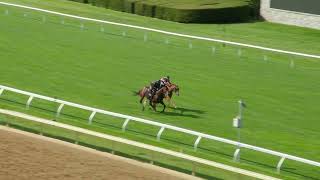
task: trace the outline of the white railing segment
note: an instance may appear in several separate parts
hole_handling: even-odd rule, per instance
[[[283,50],[254,45],[223,40],[205,37],[176,33],[157,29],[150,28],[139,26],[120,23],[90,18],[84,17],[68,14],[52,11],[39,8],[36,8],[28,6],[21,5],[10,3],[4,2],[0,2],[0,4],[4,5],[11,6],[28,9],[43,12],[62,16],[79,19],[89,21],[97,22],[106,24],[110,24],[120,26],[149,31],[165,34],[170,35],[188,38],[193,39],[209,41],[214,42],[223,43],[232,45],[245,47],[258,49],[268,51],[287,54],[300,56],[314,58],[320,59],[320,55],[316,55],[303,53],[296,52]]]
[[[79,133],[81,133],[101,138],[121,143],[141,148],[161,153],[168,155],[173,156],[187,160],[197,163],[204,164],[213,167],[221,169],[240,174],[260,179],[271,180],[280,180],[277,178],[261,174],[246,170],[230,166],[200,158],[181,153],[166,149],[146,144],[126,139],[105,134],[85,129],[65,124],[45,119],[32,116],[18,112],[2,109],[0,109],[0,114],[3,114],[16,117],[22,118],[22,119],[41,123],[61,128],[70,130]]]
[[[281,166],[283,163],[284,159],[288,159],[320,167],[320,163],[315,161],[310,160],[287,154],[267,149],[247,144],[238,142],[231,140],[219,137],[198,132],[174,126],[153,121],[135,117],[112,112],[90,107],[78,104],[57,99],[25,91],[20,90],[6,86],[0,85],[0,92],[9,91],[24,95],[29,96],[29,101],[31,97],[49,101],[52,102],[59,103],[60,105],[57,111],[57,114],[60,114],[62,107],[66,105],[77,108],[90,111],[92,112],[88,121],[89,125],[93,120],[93,116],[97,113],[108,115],[125,119],[125,122],[123,123],[122,130],[124,131],[130,120],[151,125],[156,126],[161,128],[156,136],[159,141],[161,135],[165,129],[168,129],[188,134],[196,136],[197,138],[194,144],[194,149],[196,150],[199,143],[202,138],[204,138],[228,144],[233,145],[237,148],[244,148],[272,155],[277,156],[281,158],[276,169],[280,170]],[[239,153],[234,153],[238,156],[239,156]]]

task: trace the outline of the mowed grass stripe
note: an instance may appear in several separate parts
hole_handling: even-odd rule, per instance
[[[318,75],[318,71],[309,71],[300,67],[317,67],[319,62],[307,62],[302,59],[295,58],[296,65],[293,69],[289,67],[290,58],[276,54],[271,54],[269,61],[263,61],[261,52],[245,49],[243,58],[239,59],[236,54],[237,49],[233,47],[220,47],[214,57],[210,51],[210,43],[196,42],[198,48],[191,49],[181,46],[187,43],[184,39],[174,39],[176,46],[159,42],[167,37],[154,34],[155,42],[143,42],[143,33],[135,32],[126,32],[133,38],[111,35],[99,32],[99,24],[86,24],[86,31],[70,26],[65,26],[58,23],[48,23],[42,24],[19,15],[21,11],[17,10],[17,16],[1,16],[1,32],[6,36],[1,36],[1,44],[7,44],[1,47],[2,70],[1,84],[7,85],[26,90],[104,109],[127,114],[154,119],[158,121],[215,135],[235,139],[236,133],[231,127],[231,120],[237,112],[237,99],[242,98],[248,102],[248,108],[245,113],[245,127],[242,132],[244,142],[315,160],[319,157],[317,137],[318,133],[316,116],[317,92],[318,85],[313,83]],[[199,110],[204,113],[185,112],[182,116],[179,112],[169,112],[165,114],[154,113],[151,111],[141,112],[137,98],[131,95],[131,90],[136,90],[161,75],[170,74],[177,83],[182,86],[181,97],[175,97],[179,107],[191,110]],[[79,24],[79,21],[67,20],[72,24]],[[115,29],[109,28],[113,34],[119,34]],[[47,18],[57,20],[56,16]],[[142,37],[140,42],[138,37]]]

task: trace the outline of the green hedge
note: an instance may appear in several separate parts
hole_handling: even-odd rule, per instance
[[[126,12],[140,15],[144,16],[153,17],[166,20],[185,23],[221,23],[242,22],[257,18],[257,15],[259,6],[256,4],[260,1],[256,0],[250,0],[250,3],[247,5],[231,7],[219,8],[213,8],[203,9],[199,8],[191,9],[183,9],[172,7],[168,7],[160,4],[147,2],[142,0],[70,0],[73,1],[91,4],[95,6],[103,7],[118,11]]]

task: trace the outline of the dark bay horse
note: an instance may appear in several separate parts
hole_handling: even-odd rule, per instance
[[[155,112],[156,110],[156,104],[159,103],[163,105],[163,109],[162,112],[164,112],[166,107],[166,106],[163,101],[163,100],[167,95],[168,97],[168,90],[169,90],[168,86],[165,86],[163,87],[155,93],[156,94],[152,97],[153,98],[148,100],[150,100],[149,103],[151,107],[152,107]]]

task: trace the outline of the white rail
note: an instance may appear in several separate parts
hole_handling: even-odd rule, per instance
[[[225,170],[260,179],[273,180],[278,180],[280,179],[250,171],[230,166],[215,162],[199,158],[181,153],[169,150],[138,142],[117,137],[85,129],[65,124],[44,119],[17,112],[3,109],[0,109],[0,113],[3,114],[21,118],[23,119],[41,123],[53,126],[70,130],[79,133],[81,133],[101,138],[121,143],[141,148],[153,151],[180,158],[194,162],[207,165],[213,167]]]
[[[109,21],[102,20],[84,17],[68,14],[53,11],[27,6],[10,3],[4,2],[0,2],[0,4],[4,5],[11,6],[28,9],[57,15],[83,20],[96,22],[121,26],[149,31],[165,34],[170,35],[188,38],[202,40],[214,42],[223,43],[232,45],[245,47],[258,49],[262,50],[275,52],[287,54],[300,56],[314,58],[320,59],[320,55],[316,55],[303,53],[296,52],[283,50],[265,47],[248,44],[235,42],[205,37],[196,36],[190,35],[171,32],[157,29],[150,28],[139,26],[120,23]]]
[[[63,107],[67,105],[68,106],[74,107],[92,112],[88,119],[88,123],[91,124],[95,114],[98,113],[108,115],[125,119],[122,129],[124,132],[127,125],[130,121],[134,121],[156,126],[160,128],[157,135],[157,139],[160,140],[161,135],[165,129],[168,129],[188,134],[196,136],[197,138],[194,144],[194,149],[196,150],[198,145],[203,138],[213,140],[224,143],[228,144],[233,145],[237,148],[234,154],[236,160],[239,155],[240,151],[237,149],[244,148],[264,153],[280,157],[281,158],[278,163],[277,167],[277,171],[280,171],[282,165],[284,160],[287,159],[296,161],[304,163],[311,165],[320,167],[320,163],[315,161],[310,160],[287,154],[255,146],[243,143],[241,143],[227,139],[219,137],[198,132],[182,128],[153,121],[135,117],[113,112],[103,110],[82,105],[53,98],[25,91],[20,90],[6,86],[0,85],[0,92],[9,91],[24,95],[29,96],[26,106],[28,108],[32,102],[33,99],[36,98],[46,100],[52,102],[59,103],[60,105],[57,110],[57,117],[61,112]]]

